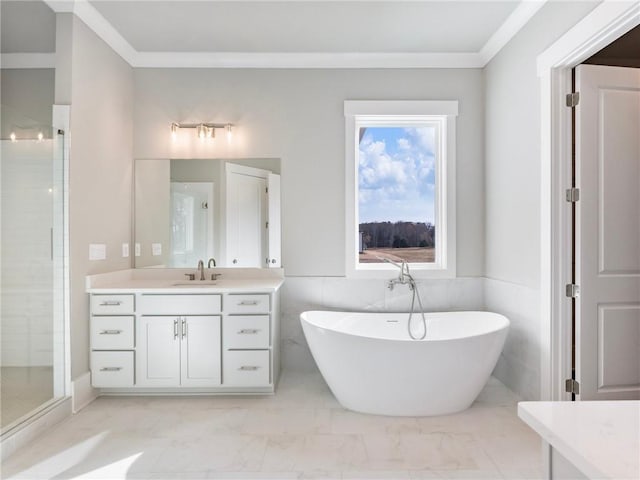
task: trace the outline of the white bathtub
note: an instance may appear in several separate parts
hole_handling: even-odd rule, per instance
[[[509,325],[508,319],[501,315],[488,312],[450,312],[426,314],[428,334],[424,340],[411,340],[407,332],[408,313],[368,313],[309,311],[300,315],[301,323],[313,356],[323,376],[336,398],[345,408],[364,413],[399,416],[427,416],[448,414],[464,410],[470,406],[484,387],[497,361],[505,341]],[[421,322],[420,315],[414,314],[413,322]]]

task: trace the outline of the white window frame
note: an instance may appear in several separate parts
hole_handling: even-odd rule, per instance
[[[359,128],[363,126],[403,126],[437,125],[441,132],[440,153],[437,157],[436,172],[436,191],[435,212],[436,234],[436,257],[434,263],[410,263],[412,275],[418,278],[454,278],[456,274],[456,126],[455,120],[458,113],[458,101],[344,101],[345,127],[345,239],[346,276],[356,278],[389,278],[399,272],[396,267],[387,263],[360,264],[358,253],[359,248],[358,207],[358,172]]]

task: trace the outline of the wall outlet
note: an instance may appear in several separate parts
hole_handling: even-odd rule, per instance
[[[135,243],[135,256],[138,257],[141,255],[141,248],[140,243]]]
[[[154,256],[158,256],[162,255],[162,244],[160,243],[153,243],[152,246],[152,255]]]
[[[102,260],[106,259],[106,244],[89,244],[89,260]]]
[[[129,244],[127,243],[122,243],[122,257],[129,257]]]

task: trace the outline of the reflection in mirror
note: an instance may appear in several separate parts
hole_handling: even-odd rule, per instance
[[[281,267],[280,246],[280,159],[242,159],[238,160],[135,160],[135,267],[195,268],[199,260],[214,259],[217,266],[230,267]]]

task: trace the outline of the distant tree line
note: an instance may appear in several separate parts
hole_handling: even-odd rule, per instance
[[[361,223],[359,226],[363,236],[364,248],[398,248],[421,247],[435,247],[435,226],[428,222],[407,222],[401,221],[393,223],[388,221],[386,222],[375,222]]]

